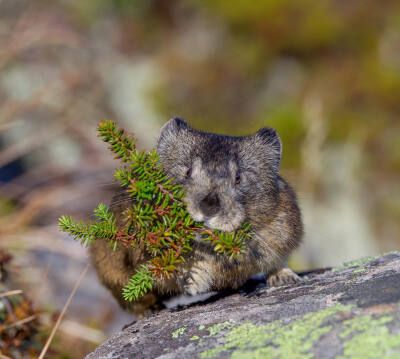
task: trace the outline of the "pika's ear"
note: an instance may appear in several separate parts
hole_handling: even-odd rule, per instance
[[[161,127],[160,137],[164,134],[172,135],[172,134],[176,135],[182,130],[187,129],[190,127],[189,126],[184,120],[177,117],[174,117],[164,124],[162,128]]]
[[[170,141],[175,139],[179,133],[183,131],[187,131],[190,128],[188,124],[183,120],[177,117],[174,117],[164,124],[162,128],[161,127],[160,135],[157,142],[157,148],[159,149],[164,147],[167,146]]]
[[[256,132],[256,134],[252,137],[255,137],[260,143],[261,144],[269,147],[275,152],[278,154],[280,159],[282,152],[282,143],[279,135],[276,130],[272,128],[266,127],[267,128],[262,128]]]
[[[276,130],[272,128],[266,127],[259,130],[251,137],[253,141],[255,147],[261,149],[266,156],[272,163],[275,169],[279,170],[282,152],[282,143],[279,135]]]

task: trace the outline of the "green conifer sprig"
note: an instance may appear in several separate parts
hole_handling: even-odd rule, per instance
[[[81,240],[81,244],[89,245],[91,241],[97,238],[115,239],[117,233],[116,222],[114,215],[104,204],[100,203],[94,211],[94,215],[98,218],[98,221],[89,221],[86,223],[75,221],[69,216],[62,216],[59,220],[59,225],[62,230],[68,232],[77,240]]]
[[[150,290],[152,289],[152,285],[155,279],[148,267],[145,265],[141,265],[139,269],[136,272],[131,278],[127,284],[123,289],[123,297],[129,301],[136,300],[146,294]]]
[[[88,245],[100,237],[109,241],[111,246],[115,250],[118,243],[130,247],[134,251],[139,242],[151,259],[140,266],[127,284],[123,289],[123,295],[125,299],[130,301],[138,299],[152,289],[155,280],[162,278],[169,278],[174,272],[179,264],[185,261],[185,254],[191,250],[191,242],[196,240],[196,235],[214,246],[215,251],[230,258],[239,258],[245,249],[245,241],[250,235],[250,225],[245,223],[240,229],[234,232],[228,232],[206,229],[203,224],[192,220],[182,199],[185,191],[181,185],[174,185],[171,180],[163,171],[156,151],[144,152],[137,151],[134,138],[128,135],[112,121],[102,121],[98,127],[99,135],[124,166],[115,171],[114,177],[133,199],[133,203],[124,213],[126,219],[124,228],[118,228],[113,212],[102,203],[93,211],[97,221],[89,221],[85,223],[73,220],[70,216],[62,216],[59,220],[60,230],[67,232],[76,240],[80,240],[82,244]]]

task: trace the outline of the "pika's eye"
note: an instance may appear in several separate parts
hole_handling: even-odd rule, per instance
[[[235,184],[239,184],[241,179],[240,176],[239,170],[238,172],[237,170],[235,177]]]
[[[186,178],[190,178],[192,173],[192,168],[190,167],[186,172],[185,176]]]

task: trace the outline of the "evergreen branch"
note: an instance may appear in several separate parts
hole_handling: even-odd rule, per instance
[[[126,286],[124,287],[122,292],[124,299],[128,301],[137,300],[151,290],[153,283],[155,280],[151,274],[149,268],[145,265],[141,265],[139,269],[136,272],[131,278]]]
[[[67,232],[72,236],[74,240],[81,240],[81,244],[88,244],[93,238],[93,234],[91,230],[91,223],[86,224],[82,222],[73,221],[72,217],[63,215],[59,220],[59,226],[62,231]]]
[[[84,244],[88,245],[97,238],[107,239],[114,251],[119,242],[133,250],[140,244],[146,255],[151,258],[147,263],[141,264],[123,290],[123,297],[128,301],[137,300],[152,289],[154,282],[158,279],[171,277],[176,270],[178,265],[185,261],[185,254],[192,250],[191,244],[199,234],[214,247],[215,251],[232,259],[239,258],[245,250],[245,241],[250,235],[250,224],[245,224],[235,232],[225,232],[204,228],[204,224],[193,221],[190,216],[182,199],[184,195],[184,188],[180,185],[174,185],[171,179],[163,171],[159,162],[159,157],[156,151],[147,152],[138,152],[133,137],[126,135],[122,129],[118,129],[113,121],[104,121],[99,124],[99,135],[105,142],[109,143],[109,148],[126,166],[120,168],[115,171],[114,177],[133,199],[134,204],[123,212],[126,219],[126,225],[124,229],[118,228],[114,214],[102,203],[93,211],[97,220],[85,223],[75,221],[69,216],[60,217],[59,223],[60,229],[71,234],[74,239],[78,239]]]
[[[116,154],[116,158],[122,160],[122,162],[126,162],[130,161],[131,156],[136,153],[136,146],[133,137],[126,135],[124,130],[116,127],[116,124],[112,121],[101,121],[98,126],[99,136],[103,138],[103,141],[109,143],[109,149]]]
[[[250,234],[250,229],[251,227],[249,223],[244,223],[238,231],[232,232],[224,232],[216,230],[213,231],[209,229],[205,228],[201,228],[201,234],[206,236],[202,240],[211,242],[214,246],[214,250],[218,252],[226,255],[232,259],[236,258],[240,258],[245,249],[245,243],[246,239]]]
[[[94,211],[95,216],[100,220],[97,222],[89,221],[85,223],[73,220],[71,216],[62,216],[59,220],[59,226],[61,231],[68,232],[76,240],[81,240],[81,244],[89,245],[94,240],[97,238],[101,238],[116,242],[120,241],[127,245],[136,237],[122,232],[118,232],[116,225],[116,220],[113,213],[103,204],[101,202]]]
[[[157,186],[160,192],[168,196],[171,200],[175,200],[176,201],[181,205],[183,206],[184,205],[183,202],[182,202],[176,198],[176,196],[167,189],[166,189],[162,183],[158,183]]]

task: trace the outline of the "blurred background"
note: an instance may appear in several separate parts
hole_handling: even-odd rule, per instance
[[[84,220],[92,218],[92,210],[100,201],[108,203],[115,188],[112,182],[113,169],[119,165],[97,137],[96,126],[100,120],[112,119],[135,134],[141,148],[152,148],[163,123],[176,114],[198,129],[234,135],[251,134],[264,125],[276,128],[283,140],[282,174],[297,191],[306,227],[305,243],[290,261],[294,269],[300,270],[333,265],[349,259],[400,249],[400,5],[398,1],[344,0],[262,0],[256,1],[232,0],[84,0],[0,0],[0,292],[0,348],[3,354],[13,358],[32,358],[36,356],[88,259],[85,248],[58,231],[56,219],[65,213]],[[73,301],[50,349],[48,358],[81,358],[108,336],[134,319],[121,311],[90,269]]]

